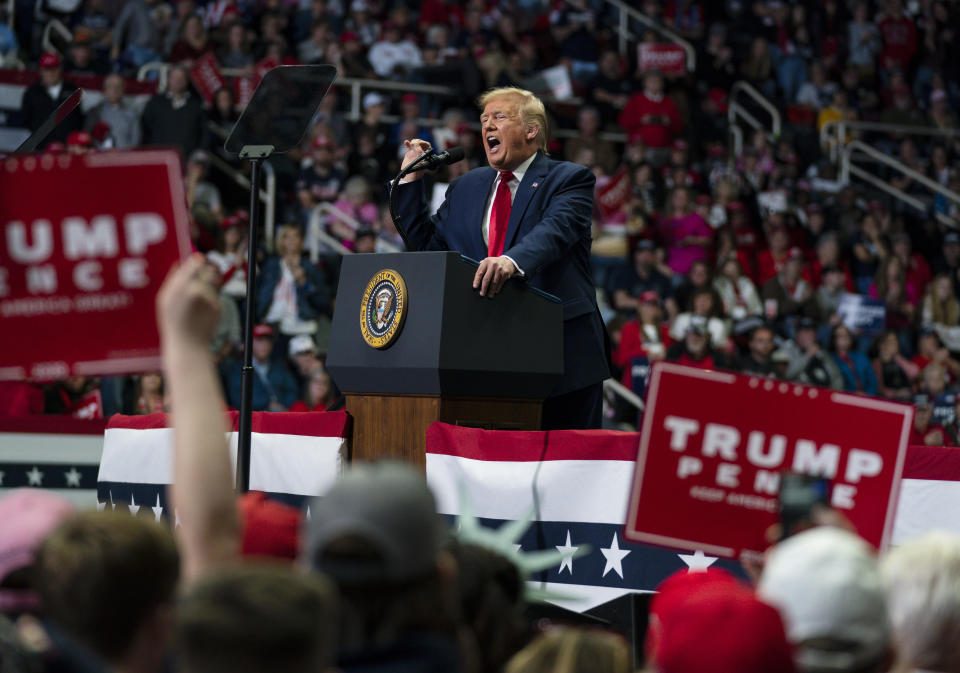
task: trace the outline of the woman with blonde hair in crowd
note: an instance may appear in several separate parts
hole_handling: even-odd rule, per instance
[[[590,630],[567,627],[555,627],[544,632],[509,661],[505,669],[505,673],[618,673],[632,673],[633,669],[628,645],[619,635],[601,630]]]
[[[948,326],[955,326],[960,324],[960,303],[955,295],[951,278],[948,274],[938,274],[929,285],[922,306],[921,321],[923,325],[940,324]]]

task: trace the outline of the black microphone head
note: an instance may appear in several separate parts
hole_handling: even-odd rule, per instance
[[[465,150],[461,147],[457,146],[455,147],[449,148],[446,152],[447,157],[444,163],[450,164],[458,162],[465,158]]]

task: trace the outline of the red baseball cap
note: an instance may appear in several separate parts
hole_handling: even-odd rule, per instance
[[[405,93],[401,98],[401,103],[419,103],[419,97],[414,93]]]
[[[40,57],[39,64],[40,68],[59,68],[61,65],[61,59],[59,55],[51,52],[47,52]]]
[[[266,324],[259,324],[254,327],[253,334],[254,338],[273,338],[274,332],[271,326]]]
[[[333,147],[333,143],[330,138],[325,135],[321,134],[316,137],[313,142],[313,147],[317,149],[322,148],[329,149]]]
[[[242,528],[241,552],[242,556],[263,556],[295,560],[298,554],[300,536],[301,514],[298,509],[280,502],[268,499],[265,493],[252,491],[243,495],[238,502]]]
[[[709,204],[713,202],[710,196],[705,194],[701,194],[696,197],[695,203],[699,205],[700,204]]]
[[[648,290],[641,293],[640,298],[640,303],[654,303],[659,304],[660,299],[658,293],[653,290]]]
[[[731,201],[727,206],[727,210],[732,213],[735,212],[745,212],[746,208],[744,204],[739,201]]]
[[[680,571],[663,582],[651,605],[651,628],[648,634],[647,650],[650,658],[661,673],[699,673],[703,671],[714,673],[793,673],[795,669],[791,648],[787,640],[782,620],[776,609],[760,601],[749,588],[741,584],[725,571],[709,569],[698,573]]]
[[[346,43],[359,41],[360,39],[359,35],[354,32],[346,30],[340,35],[340,42],[345,44]]]
[[[91,147],[93,143],[91,135],[84,131],[74,131],[68,135],[67,142],[67,146],[72,146]]]

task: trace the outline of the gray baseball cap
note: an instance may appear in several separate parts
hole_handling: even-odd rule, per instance
[[[436,510],[435,500],[426,483],[423,473],[410,465],[388,461],[353,465],[325,495],[315,498],[310,504],[311,518],[305,522],[303,561],[309,566],[326,574],[340,584],[377,583],[398,584],[427,575],[435,566],[444,528]],[[364,552],[353,555],[330,545],[346,539],[362,542]]]

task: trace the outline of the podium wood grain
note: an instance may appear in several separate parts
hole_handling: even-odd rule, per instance
[[[394,459],[413,463],[425,468],[426,431],[430,424],[437,421],[463,426],[503,430],[540,430],[542,404],[541,400],[476,398],[428,395],[354,394],[346,393],[346,408],[353,418],[351,457],[352,461],[370,461],[382,459]]]

